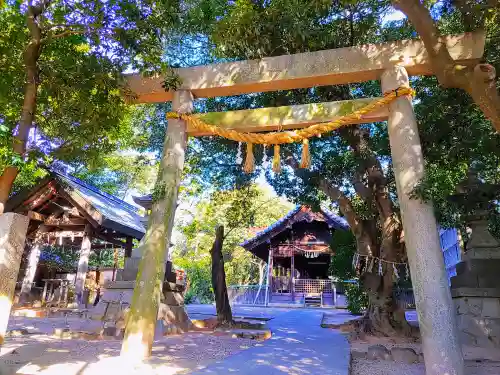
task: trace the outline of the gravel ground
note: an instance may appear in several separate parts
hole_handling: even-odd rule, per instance
[[[353,358],[351,362],[351,375],[425,375],[425,367],[423,363],[411,364],[413,365],[398,363],[391,361],[378,360],[374,361],[356,357],[356,353],[366,353],[369,346],[379,344],[383,345],[389,350],[394,347],[413,348],[418,354],[422,353],[421,344],[413,340],[400,338],[398,339],[368,336],[363,340],[351,340],[351,351]],[[466,375],[500,375],[500,351],[496,349],[489,349],[473,347],[462,347],[463,353],[466,363]]]
[[[411,365],[380,360],[378,361],[374,361],[362,359],[353,359],[351,365],[351,375],[425,375],[425,368],[423,363],[415,364]],[[466,361],[466,375],[500,375],[500,363],[496,362],[489,362],[478,363]]]
[[[125,370],[121,371],[119,366],[125,366],[123,358],[118,358],[122,341],[114,340],[104,341],[64,340],[56,339],[43,335],[9,338],[0,350],[0,375],[22,374],[53,375],[58,374],[71,375],[96,374],[105,371],[113,373],[120,372],[128,374],[137,373],[151,374],[160,373],[164,375],[175,374],[181,374],[200,368],[258,344],[255,340],[239,339],[222,336],[214,336],[208,333],[190,333],[180,336],[171,336],[155,341],[153,348],[153,356],[146,364],[134,370],[128,364]]]

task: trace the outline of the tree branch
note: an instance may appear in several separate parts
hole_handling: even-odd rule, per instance
[[[67,30],[57,34],[52,35],[46,39],[48,40],[52,40],[65,37],[71,35],[76,35],[83,34],[86,32],[83,30]],[[44,40],[41,41],[44,42],[46,41],[45,37]]]
[[[404,13],[408,18],[417,31],[425,46],[434,73],[437,77],[440,84],[448,88],[458,88],[466,91],[480,108],[484,114],[492,123],[498,132],[500,132],[500,97],[497,91],[495,81],[495,69],[490,64],[479,64],[475,67],[466,67],[457,65],[452,58],[445,43],[441,40],[439,32],[429,11],[420,0],[392,0],[394,7]]]

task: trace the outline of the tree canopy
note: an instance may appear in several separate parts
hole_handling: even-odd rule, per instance
[[[238,245],[253,235],[249,228],[254,227],[267,227],[285,215],[293,206],[284,200],[254,185],[249,185],[239,189],[229,190],[216,190],[198,201],[191,215],[183,211],[177,213],[182,219],[178,221],[177,229],[183,236],[175,241],[174,256],[174,263],[186,269],[190,283],[192,293],[202,299],[212,299],[210,276],[210,252],[215,236],[216,227],[223,224],[225,228],[224,244],[222,249],[224,260],[228,285],[245,285],[259,282],[259,268],[263,268],[263,263]]]
[[[0,38],[0,164],[0,197],[1,211],[20,169],[36,162],[49,163],[53,159],[77,165],[97,163],[102,156],[130,146],[135,137],[130,118],[131,110],[124,101],[131,96],[124,91],[123,73],[127,71],[140,71],[146,73],[167,71],[167,64],[162,60],[164,38],[168,29],[174,26],[179,5],[177,1],[113,1],[90,0],[77,1],[55,0],[8,0],[0,10],[0,23],[3,28]]]
[[[245,175],[235,161],[238,150],[237,143],[213,137],[192,140],[188,152],[188,163],[191,175],[196,174],[202,183],[224,189],[243,186],[263,173],[277,192],[296,202],[317,205],[326,201],[338,207],[351,226],[360,253],[370,249],[371,254],[391,261],[405,261],[406,257],[386,125],[381,123],[343,128],[329,136],[310,140],[312,163],[310,170],[299,170],[296,156],[300,152],[297,145],[282,146],[284,168],[282,174],[274,174],[262,163],[264,147],[253,147],[258,166],[254,174]],[[312,1],[298,3],[286,1],[256,2],[241,0],[232,3],[204,2],[203,17],[196,13],[194,19],[201,24],[192,35],[183,29],[196,44],[205,48],[200,60],[214,59],[218,61],[248,59],[408,38],[421,34],[421,25],[416,25],[413,17],[388,23],[385,19],[395,10],[389,2],[361,1],[330,2]],[[432,55],[437,78],[413,78],[412,83],[417,90],[416,108],[428,172],[417,194],[426,199],[435,200],[438,217],[443,225],[458,225],[456,214],[444,204],[472,165],[484,176],[499,176],[496,158],[498,136],[492,130],[491,123],[483,114],[492,115],[472,103],[470,88],[460,84],[460,76],[449,80],[447,86],[459,88],[454,90],[443,89],[439,60],[447,57]],[[318,87],[203,100],[197,103],[197,111],[220,111],[318,102],[377,96],[381,94],[378,81],[360,84]],[[447,3],[417,10],[431,12],[434,20],[426,27],[436,27],[441,35],[466,31],[462,9]],[[364,282],[369,294],[371,308],[393,311],[391,298],[392,270],[388,269],[384,276],[366,275]],[[498,48],[494,42],[497,30],[485,17],[488,37],[486,58],[490,64],[497,64]],[[383,322],[374,316],[379,325],[375,330],[387,333],[400,328],[393,322]],[[400,8],[411,1],[393,1]],[[273,155],[268,147],[265,151],[268,159]],[[390,293],[381,298],[380,290]],[[495,100],[496,91],[489,99]],[[465,224],[465,217],[460,217],[461,222]],[[415,10],[405,9],[406,14]]]

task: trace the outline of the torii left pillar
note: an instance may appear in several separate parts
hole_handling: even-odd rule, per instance
[[[7,328],[15,290],[16,283],[24,248],[26,234],[28,227],[29,221],[28,217],[13,213],[0,214],[0,345],[4,343],[4,338]]]
[[[128,360],[135,362],[143,360],[151,355],[165,270],[165,261],[171,238],[178,195],[184,163],[187,140],[186,125],[185,121],[176,119],[169,119],[165,137],[162,158],[155,188],[153,194],[153,203],[148,228],[139,250],[142,255],[130,308],[127,318],[125,333],[121,351],[121,355]],[[190,91],[180,90],[175,92],[172,107],[174,111],[181,113],[191,113],[193,109],[193,97]]]

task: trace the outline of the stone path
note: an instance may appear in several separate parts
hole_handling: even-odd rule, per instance
[[[324,310],[312,310],[296,309],[278,313],[268,324],[274,334],[272,338],[251,348],[212,364],[205,368],[191,373],[193,375],[223,374],[252,375],[271,375],[275,374],[304,375],[349,375],[350,350],[347,339],[337,331],[320,327]],[[353,315],[343,312],[336,312],[339,323],[352,319]],[[331,309],[328,314],[336,314]]]
[[[154,343],[152,358],[141,367],[132,368],[119,355],[121,344],[120,340],[96,341],[74,340],[61,340],[47,336],[55,327],[62,328],[67,324],[73,329],[88,328],[89,320],[56,318],[49,319],[31,318],[11,318],[9,329],[26,329],[37,334],[10,338],[0,349],[0,374],[51,375],[59,374],[70,375],[91,375],[105,373],[121,373],[125,375],[221,374],[225,373],[246,374],[335,375],[348,375],[349,359],[349,346],[344,336],[333,330],[319,328],[325,310],[241,307],[237,306],[233,311],[235,317],[256,318],[266,322],[273,332],[271,340],[263,341],[231,338],[226,336],[220,337],[202,333],[191,333],[179,336],[162,337]],[[189,305],[188,312],[192,318],[206,318],[216,313],[213,305]],[[351,319],[351,315],[340,311],[328,310],[328,314],[333,314],[339,323]]]

